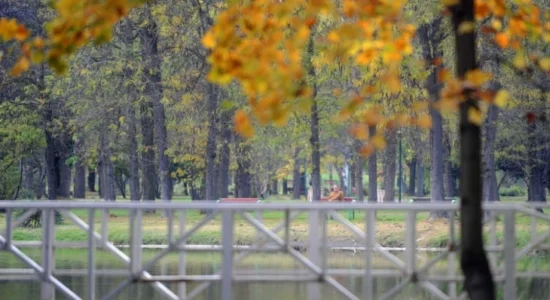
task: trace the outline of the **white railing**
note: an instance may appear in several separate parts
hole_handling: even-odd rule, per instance
[[[457,283],[464,281],[456,264],[460,246],[456,236],[455,222],[448,222],[448,245],[422,265],[417,258],[418,251],[416,227],[418,213],[432,211],[458,212],[458,205],[449,203],[410,204],[384,203],[278,203],[230,204],[209,202],[179,203],[67,202],[48,202],[0,201],[0,207],[6,211],[5,228],[0,231],[0,250],[10,252],[27,265],[27,269],[0,269],[0,275],[28,275],[41,281],[41,299],[53,299],[56,291],[71,299],[113,299],[131,284],[149,283],[166,299],[193,299],[216,281],[221,282],[222,299],[232,299],[234,282],[311,282],[307,295],[312,299],[319,299],[319,282],[331,286],[347,299],[390,299],[410,284],[416,284],[439,299],[466,299],[467,295],[458,292]],[[495,282],[503,284],[505,300],[516,299],[516,278],[550,277],[550,272],[517,272],[516,262],[536,249],[550,249],[544,242],[550,238],[550,231],[538,234],[541,222],[550,223],[550,216],[537,212],[534,208],[550,208],[547,204],[518,204],[486,203],[484,209],[491,217],[488,223],[489,243],[486,247],[492,268]],[[337,269],[328,267],[327,250],[345,246],[329,245],[327,233],[327,219],[329,215],[354,234],[363,246],[354,247],[355,250],[364,250],[365,269]],[[376,242],[376,212],[388,210],[405,213],[404,260]],[[160,251],[149,261],[143,260],[142,222],[143,212],[153,209],[166,212],[168,245],[159,246]],[[270,270],[259,270],[254,273],[239,271],[236,264],[252,252],[284,252],[302,265],[302,269],[286,272],[281,270],[275,274]],[[96,295],[95,251],[101,246],[129,266],[124,270],[101,270],[102,275],[126,276],[126,280],[104,295]],[[208,275],[186,275],[186,251],[222,251],[221,272]],[[55,268],[54,248],[81,246],[88,248],[88,268],[84,270],[64,270]],[[109,210],[120,209],[129,211],[129,245],[117,246],[107,239]],[[64,243],[55,240],[55,211],[61,212],[65,218],[87,233],[87,243]],[[186,241],[202,227],[221,215],[222,245],[188,245]],[[13,238],[13,230],[38,211],[42,211],[42,241],[18,241]],[[290,238],[291,223],[301,214],[308,214],[308,232],[307,255],[296,249]],[[255,228],[258,233],[254,244],[246,246],[234,246],[236,215]],[[178,252],[178,275],[154,275],[149,272],[166,254]],[[516,249],[516,217],[521,214],[531,217],[530,242],[521,249]],[[64,274],[87,275],[87,295],[78,295],[55,277]],[[335,275],[363,277],[363,295],[356,295],[335,279]],[[373,284],[374,277],[393,277],[405,279],[381,295],[375,295]],[[261,219],[262,211],[282,211],[284,216],[275,227],[269,229]],[[365,231],[344,217],[337,211],[364,211]],[[25,247],[41,247],[43,261],[39,264],[23,252]],[[496,217],[504,215],[504,245],[497,245]],[[201,220],[192,224],[186,221],[186,211],[210,211]],[[438,263],[447,259],[447,276],[432,276],[429,271]],[[388,261],[395,268],[389,269],[377,268],[373,262],[374,254]],[[73,213],[74,209],[87,210],[87,222]],[[443,281],[449,283],[446,291],[441,290],[435,283]],[[95,218],[97,210],[102,213],[97,232]],[[15,209],[27,209],[19,218],[14,218]],[[192,290],[188,291],[188,282],[201,282]],[[167,282],[177,283],[177,289],[173,290],[165,286]],[[128,256],[120,248],[130,248]],[[499,263],[499,253],[504,256]],[[256,211],[255,217],[248,211]]]

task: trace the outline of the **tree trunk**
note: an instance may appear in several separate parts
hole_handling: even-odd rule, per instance
[[[217,112],[216,114],[218,100],[217,89],[213,84],[209,83],[207,85],[207,111],[209,123],[206,150],[206,200],[216,200],[216,174],[215,170],[216,156],[217,116]]]
[[[69,147],[72,143],[71,140],[67,146],[67,144],[58,146],[58,152],[57,161],[56,165],[58,174],[58,179],[57,196],[67,199],[69,199],[71,195],[70,196],[71,178],[71,167],[67,163],[68,158],[70,157]]]
[[[378,188],[377,179],[378,176],[377,171],[377,152],[373,152],[368,159],[368,174],[369,178],[368,189],[368,202],[377,202],[378,198],[377,192]],[[374,136],[376,132],[375,126],[369,126],[369,135]]]
[[[426,81],[426,86],[432,104],[438,102],[440,98],[442,85],[438,82],[437,75],[442,68],[441,64],[437,65],[433,65],[435,59],[444,56],[440,47],[442,40],[441,27],[442,17],[437,17],[430,23],[421,27],[418,32],[423,48],[423,58],[432,65],[431,71]],[[443,153],[443,138],[442,117],[439,111],[430,105],[430,113],[432,120],[432,126],[430,132],[430,150],[431,154],[430,179],[430,194],[432,202],[440,201],[444,201],[444,180]],[[441,216],[445,216],[445,213],[432,212],[431,217]]]
[[[108,202],[116,200],[116,193],[114,169],[113,164],[110,158],[111,154],[108,138],[106,130],[102,134],[100,138],[100,150],[102,169],[102,175],[101,186],[102,196],[104,200]]]
[[[282,182],[282,193],[283,195],[287,195],[288,193],[288,181],[287,179],[283,179]]]
[[[416,158],[416,154],[407,165],[409,169],[409,182],[408,189],[407,193],[410,195],[414,195],[415,194],[416,182],[415,183],[416,176],[417,156]]]
[[[243,142],[242,138],[238,135],[235,140],[238,140],[236,158],[237,156],[237,178],[236,182],[238,182],[238,193],[236,196],[240,198],[249,198],[251,195],[251,177],[250,170],[251,166],[250,157],[250,147],[247,142]]]
[[[362,143],[359,141],[355,141],[355,171],[354,169],[355,175],[355,185],[356,189],[357,201],[362,202],[364,201],[363,184],[363,158],[360,152],[362,147]]]
[[[500,200],[498,192],[496,173],[496,168],[494,156],[495,150],[494,151],[495,146],[497,129],[497,122],[499,111],[498,107],[491,105],[489,108],[488,115],[485,122],[485,140],[483,146],[483,164],[484,170],[483,201],[498,201]]]
[[[47,194],[48,200],[56,200],[57,193],[58,179],[56,169],[55,144],[55,140],[52,133],[49,130],[45,129],[46,148],[45,155],[46,170],[47,182]]]
[[[528,176],[527,180],[528,184],[528,202],[546,202],[546,194],[544,181],[545,177],[544,170],[545,172],[545,163],[549,163],[544,161],[545,155],[544,134],[540,132],[540,128],[537,128],[537,121],[533,121],[528,124]]]
[[[293,199],[297,200],[300,199],[300,183],[301,185],[300,162],[299,155],[301,150],[297,147],[295,150],[294,155],[293,177]]]
[[[221,129],[222,146],[220,150],[220,154],[218,180],[219,197],[224,198],[228,197],[229,193],[229,179],[230,151],[230,147],[232,132],[231,126],[232,118],[231,120],[232,111],[227,111],[222,114],[222,131]]]
[[[166,154],[167,144],[167,136],[165,118],[164,104],[162,103],[163,93],[161,73],[161,57],[158,50],[158,45],[159,35],[157,25],[152,15],[151,6],[147,5],[144,12],[146,24],[142,29],[140,33],[141,49],[142,56],[145,62],[145,68],[143,73],[145,85],[144,93],[151,98],[153,110],[154,126],[154,138],[156,142],[156,156],[158,160],[158,166],[160,181],[160,198],[164,201],[171,201],[169,190],[170,190],[170,175],[168,158]]]
[[[397,132],[393,130],[388,133],[387,138],[387,146],[385,150],[384,165],[385,163],[384,172],[384,187],[385,193],[384,198],[384,202],[395,202],[395,189],[396,181],[395,183],[396,175],[396,159],[397,155],[396,151],[397,145]]]
[[[85,185],[86,179],[86,175],[85,173],[86,169],[81,158],[79,157],[76,162],[75,166],[74,185],[73,198],[78,199],[84,199],[86,198],[85,193],[86,188]]]
[[[415,194],[413,194],[417,197],[423,197],[424,195],[424,172],[423,159],[421,158],[417,158],[416,163],[415,171],[416,173],[415,178],[416,176],[416,183]]]
[[[316,72],[312,61],[314,54],[314,44],[315,26],[311,31],[308,46],[308,56],[307,66],[309,79],[312,83],[312,100],[313,102],[311,108],[311,129],[310,144],[312,152],[311,156],[312,162],[312,172],[311,176],[312,190],[312,201],[320,201],[321,197],[321,187],[320,164],[320,149],[319,126],[319,117],[318,106],[316,97],[317,95]]]
[[[454,182],[453,167],[451,159],[451,143],[449,135],[445,135],[444,142],[443,150],[444,150],[443,154],[444,158],[444,185],[445,197],[455,197],[456,195],[455,183]]]
[[[482,213],[481,140],[480,127],[473,123],[469,122],[469,110],[477,108],[478,103],[471,92],[465,90],[466,101],[460,103],[460,208],[461,226],[460,230],[461,250],[461,267],[465,277],[464,286],[471,300],[494,300],[496,296],[494,282],[484,248],[483,239]],[[458,5],[451,7],[454,34],[455,38],[457,77],[464,78],[467,72],[477,68],[476,57],[476,40],[474,31],[465,33],[459,32],[459,27],[465,22],[475,22],[474,15],[474,0],[461,0]]]
[[[88,191],[91,192],[96,192],[95,188],[96,182],[96,170],[92,169],[93,168],[88,168],[88,175],[87,179]]]
[[[278,190],[278,181],[275,177],[275,179],[272,179],[271,186],[271,194],[274,195],[278,195],[279,191]]]
[[[140,201],[139,173],[139,156],[138,151],[137,130],[136,126],[137,122],[134,109],[132,104],[129,104],[127,113],[128,117],[128,148],[130,168],[129,180],[130,196],[130,201]]]
[[[157,177],[155,165],[154,140],[152,112],[153,106],[150,100],[144,99],[141,108],[141,114],[142,142],[143,146],[142,155],[142,200],[147,201],[154,201],[156,198],[156,181]]]

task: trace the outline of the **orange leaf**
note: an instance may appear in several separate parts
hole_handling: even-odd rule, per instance
[[[432,120],[430,116],[426,114],[419,116],[416,122],[417,125],[422,128],[428,129],[432,127]]]
[[[23,25],[19,25],[15,33],[15,39],[19,41],[23,41],[23,40],[27,39],[30,33],[28,29]]]
[[[498,33],[495,37],[495,41],[498,46],[502,48],[506,48],[508,47],[510,42],[509,38],[506,34],[502,33]]]

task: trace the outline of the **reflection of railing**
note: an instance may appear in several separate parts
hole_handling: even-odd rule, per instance
[[[457,204],[443,203],[419,204],[349,203],[230,204],[206,202],[200,203],[111,203],[83,202],[22,202],[0,201],[0,208],[6,209],[6,228],[0,231],[0,249],[11,253],[31,269],[0,269],[0,275],[27,276],[41,281],[41,299],[53,299],[56,290],[70,299],[82,299],[56,277],[66,274],[87,275],[87,299],[95,299],[100,296],[104,299],[113,299],[132,283],[150,283],[162,295],[168,299],[192,299],[209,287],[212,282],[221,281],[222,299],[232,299],[234,282],[310,282],[309,296],[313,299],[319,299],[319,283],[330,285],[348,299],[391,299],[410,283],[418,285],[439,299],[467,299],[465,293],[458,294],[457,284],[464,279],[458,274],[457,257],[459,245],[456,239],[455,222],[449,222],[449,246],[422,265],[417,258],[418,253],[416,227],[418,213],[429,211],[444,211],[457,212]],[[550,272],[517,272],[516,261],[537,249],[548,249],[548,245],[542,244],[550,238],[550,230],[540,235],[537,230],[541,221],[549,223],[550,217],[538,212],[534,208],[550,208],[547,204],[531,205],[489,203],[483,206],[489,217],[489,243],[487,247],[495,281],[503,284],[504,299],[516,299],[516,278],[550,277]],[[54,211],[59,211],[69,220],[88,233],[88,268],[84,270],[67,270],[55,269],[53,248],[72,245],[55,240]],[[327,250],[329,246],[326,223],[329,215],[356,236],[363,244],[365,269],[336,269],[328,267]],[[402,259],[377,243],[375,238],[376,212],[387,210],[405,212],[405,258]],[[152,209],[166,211],[168,244],[151,259],[145,262],[142,256],[142,222],[143,212]],[[284,252],[304,267],[290,272],[286,271],[260,270],[244,272],[236,267],[239,262],[253,252]],[[223,259],[220,272],[208,275],[186,275],[185,251],[213,251],[221,251]],[[129,231],[130,235],[129,256],[107,239],[109,209],[120,209],[129,211]],[[194,247],[185,243],[195,232],[221,215],[222,240],[221,247]],[[37,211],[42,211],[42,240],[31,242],[14,241],[13,230]],[[308,233],[307,256],[298,250],[291,241],[290,224],[302,213],[308,213]],[[245,221],[260,233],[253,245],[242,247],[234,246],[235,216]],[[111,252],[129,267],[124,270],[95,270],[95,247],[101,247]],[[156,264],[168,254],[179,252],[177,275],[156,275],[149,273]],[[516,250],[516,217],[521,214],[531,218],[530,241],[522,249]],[[128,277],[120,285],[103,295],[96,295],[95,280],[97,274]],[[378,277],[399,277],[405,279],[382,295],[374,295],[373,278]],[[269,228],[256,216],[251,215],[248,211],[282,211],[284,217],[275,227]],[[363,295],[356,295],[336,280],[335,276],[363,277]],[[336,212],[351,209],[364,212],[365,231]],[[22,251],[20,246],[38,246],[42,247],[42,263],[36,262]],[[186,212],[192,210],[211,212],[193,225],[186,223]],[[497,245],[496,217],[504,215],[503,245]],[[391,269],[375,268],[373,253],[383,258],[395,268]],[[446,259],[447,275],[430,273],[436,264]],[[86,222],[73,213],[73,209],[87,210],[89,216]],[[95,211],[100,211],[99,232],[95,228]],[[15,209],[27,209],[24,213],[15,220],[13,215]],[[188,282],[201,282],[193,290],[187,291]],[[448,288],[444,291],[437,286],[437,282],[446,282]],[[167,282],[177,283],[177,289],[173,290],[165,286]],[[499,265],[498,252],[504,255]]]

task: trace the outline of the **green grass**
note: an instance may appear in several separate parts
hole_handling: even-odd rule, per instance
[[[376,233],[377,242],[385,246],[403,246],[405,233],[405,212],[377,210]],[[442,247],[447,245],[449,239],[448,232],[449,225],[447,220],[439,220],[429,221],[429,215],[426,211],[416,214],[417,224],[418,245],[422,247]],[[162,217],[161,211],[155,213],[145,214],[143,218],[143,243],[153,245],[167,243],[167,219]],[[129,244],[128,210],[110,210],[109,214],[108,239],[117,244]],[[218,216],[188,239],[189,244],[219,244],[221,240],[221,218]],[[56,238],[60,241],[86,241],[88,234],[66,219],[63,224],[56,226]],[[344,226],[333,220],[328,220],[328,239],[349,244],[360,244],[356,237]],[[237,244],[252,244],[257,236],[254,228],[240,217],[236,215],[235,240]],[[531,217],[517,214],[516,225],[517,246],[524,246],[530,239],[530,231]],[[303,213],[294,220],[291,225],[291,240],[299,242],[306,242],[308,237],[307,226],[307,214]],[[20,241],[40,241],[42,233],[41,229],[16,228],[13,233],[14,239]],[[262,217],[265,225],[272,228],[284,218],[284,213],[280,211],[264,212]],[[191,226],[205,217],[197,211],[186,211],[187,226]],[[355,220],[350,221],[360,229],[364,229],[364,211],[355,211]],[[503,234],[503,223],[500,219],[497,223],[497,240],[502,244]],[[548,223],[539,220],[538,227],[539,233],[547,232],[550,228]],[[87,210],[71,210],[80,218],[87,221],[88,217]],[[523,202],[523,198],[513,197],[503,197],[502,202]],[[102,211],[96,211],[95,226],[99,232]],[[280,197],[271,197],[268,202],[289,201]],[[5,215],[0,215],[0,228],[5,226]],[[175,197],[174,201],[191,201],[186,197]],[[459,232],[458,220],[455,220],[455,229]],[[347,212],[342,210],[341,215],[347,218]],[[173,231],[177,232],[177,225]]]

